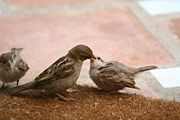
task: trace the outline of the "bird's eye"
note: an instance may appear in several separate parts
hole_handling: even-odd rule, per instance
[[[99,60],[102,58],[98,57],[96,58]]]

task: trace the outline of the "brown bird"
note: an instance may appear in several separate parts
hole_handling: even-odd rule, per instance
[[[76,82],[79,76],[81,70],[82,64],[84,60],[89,59],[93,57],[93,53],[91,49],[87,46],[83,45],[78,45],[74,47],[67,53],[67,54],[59,59],[55,62],[48,68],[44,71],[38,76],[36,77],[34,81],[30,82],[20,86],[11,89],[9,93],[12,95],[15,95],[22,91],[30,89],[35,89],[44,90],[44,94],[49,95],[54,94],[58,96],[63,100],[73,100],[70,98],[65,97],[66,90],[72,87]]]
[[[27,63],[23,60],[22,59],[20,55],[20,54],[23,49],[21,48],[13,48],[12,47],[11,52],[5,53],[0,56],[0,80],[3,81],[2,87],[0,88],[5,88],[4,84],[6,83],[10,83],[16,81],[17,81],[17,86],[19,82],[19,81],[25,74],[29,69],[29,67]]]
[[[120,90],[121,90],[126,87],[132,88],[139,89],[139,88],[135,86],[135,80],[134,82],[135,75],[141,72],[142,72],[153,69],[158,68],[155,66],[148,66],[137,68],[135,68],[129,67],[119,62],[115,61],[106,62],[101,59],[100,57],[96,57],[95,59],[93,58],[91,58],[90,68],[89,73],[90,77],[97,86],[102,90],[108,92],[114,92]]]

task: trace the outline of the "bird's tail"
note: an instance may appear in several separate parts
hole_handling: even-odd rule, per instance
[[[135,74],[149,70],[159,68],[156,66],[144,66],[146,67],[142,67],[134,69],[133,73],[134,71],[134,75]]]
[[[13,88],[8,89],[7,93],[8,91],[8,94],[12,95],[16,95],[25,90],[32,89],[34,85],[34,81],[27,83],[23,85],[17,86]]]

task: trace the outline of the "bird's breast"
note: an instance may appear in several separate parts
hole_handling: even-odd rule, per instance
[[[81,69],[82,65],[82,62],[77,62],[76,64],[75,62],[74,68],[74,72],[70,75],[61,81],[62,84],[65,90],[66,89],[71,88],[76,82],[80,74]]]
[[[98,84],[97,82],[99,81],[99,73],[100,71],[96,69],[90,69],[89,73],[90,77],[94,82]]]
[[[75,64],[74,68],[74,72],[75,70],[74,75],[76,78],[77,80],[79,76],[81,71],[82,65],[83,62],[81,61],[79,61]]]
[[[4,70],[0,70],[0,78],[2,81],[9,82],[13,82],[19,80],[25,73],[22,72],[17,70],[7,70],[9,71]]]

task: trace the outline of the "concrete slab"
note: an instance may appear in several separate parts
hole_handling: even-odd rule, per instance
[[[140,76],[139,76],[140,78],[138,79],[142,79],[145,81],[141,81],[146,83],[142,83],[147,85],[146,89],[149,88],[149,92],[150,90],[153,93],[154,92],[156,96],[159,96],[157,97],[165,100],[174,101],[179,101],[180,103],[180,87],[165,88],[160,84],[161,83],[157,81],[151,74],[144,73]]]
[[[177,68],[171,68],[161,69],[151,70],[151,72],[155,78],[159,81],[161,85],[165,88],[180,87],[180,67],[175,67]]]
[[[167,20],[172,20],[170,19],[173,18],[178,18],[178,13],[171,15],[170,14],[166,15],[150,16],[152,15],[147,14],[147,12],[143,11],[141,7],[138,7],[132,4],[131,9],[138,17],[143,23],[149,31],[153,33],[154,37],[155,35],[161,43],[166,47],[171,54],[175,58],[176,64],[174,67],[178,67],[180,62],[180,58],[179,54],[180,50],[180,44],[179,40],[176,39],[179,37],[175,37],[178,35],[173,35],[167,27],[164,26],[164,23],[167,23]],[[141,82],[145,82],[144,85],[145,83],[148,87],[144,87],[146,88],[150,87],[149,88],[151,92],[154,92],[159,98],[172,101],[180,101],[180,87],[176,87],[166,88],[163,87],[158,80],[150,74],[147,74],[143,73],[142,75],[142,79],[146,79],[145,80]],[[178,32],[178,25],[174,25],[174,29],[175,27],[177,30]],[[165,18],[164,20],[162,19]],[[168,19],[167,18],[168,16]]]
[[[154,15],[168,14],[173,13],[180,12],[180,1],[178,0],[165,0],[167,1],[163,0],[157,0],[159,1],[155,0],[150,0],[152,1],[140,1],[139,3],[149,14]]]

